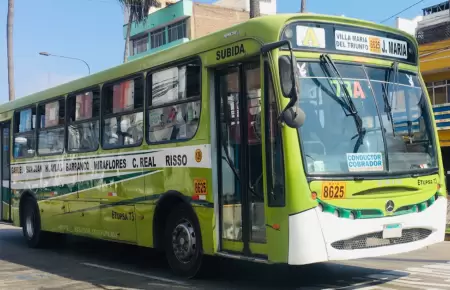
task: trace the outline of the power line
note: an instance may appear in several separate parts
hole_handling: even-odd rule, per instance
[[[420,3],[425,1],[426,0],[421,0],[417,2],[408,7],[397,13],[387,18],[380,22],[381,23],[383,23],[404,12],[417,5],[420,4]]]

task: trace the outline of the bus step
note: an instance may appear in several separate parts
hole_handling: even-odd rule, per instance
[[[216,255],[221,257],[235,259],[247,261],[260,263],[265,264],[269,264],[268,260],[263,258],[258,257],[246,256],[241,255],[232,253],[224,252],[217,252]]]

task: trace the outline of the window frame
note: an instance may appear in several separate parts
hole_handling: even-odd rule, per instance
[[[104,131],[105,119],[109,119],[115,117],[119,117],[138,113],[143,112],[141,113],[145,114],[146,88],[146,76],[143,71],[139,71],[126,76],[105,82],[101,85],[100,102],[100,145],[103,150],[112,150],[117,149],[130,148],[142,146],[143,142],[145,138],[145,116],[143,116],[143,137],[139,143],[132,144],[128,145],[110,146],[105,146],[104,141]],[[106,92],[105,87],[131,80],[138,78],[142,78],[142,98],[143,96],[142,104],[142,108],[125,111],[114,113],[105,114],[105,102],[104,104],[105,92]]]
[[[146,94],[144,105],[145,103],[145,138],[148,145],[153,145],[168,144],[182,142],[187,142],[195,138],[201,125],[202,117],[203,94],[203,90],[202,85],[203,74],[202,70],[203,66],[200,56],[194,56],[186,59],[173,62],[166,64],[162,66],[158,66],[154,68],[146,73],[146,87],[145,96]],[[164,141],[152,142],[150,140],[149,114],[151,110],[158,109],[166,107],[171,106],[194,102],[198,101],[200,102],[200,108],[198,125],[192,137],[183,139],[171,140]],[[200,89],[198,98],[187,98],[183,100],[178,100],[174,102],[170,102],[155,106],[152,106],[152,86],[148,85],[149,82],[152,82],[153,78],[152,79],[153,74],[169,69],[176,67],[178,68],[183,65],[192,64],[190,63],[198,64],[200,69],[199,78]]]
[[[65,122],[66,127],[65,148],[67,153],[72,154],[84,153],[91,152],[95,152],[99,150],[101,141],[102,123],[101,121],[102,111],[102,85],[94,85],[92,86],[69,93],[66,98],[66,115]],[[93,117],[93,118],[70,122],[69,118],[70,118],[68,106],[69,104],[69,98],[73,98],[77,96],[76,95],[88,92],[91,92],[97,88],[99,92],[99,99],[100,111],[97,117]],[[69,149],[68,139],[69,135],[69,129],[68,131],[70,125],[80,125],[84,123],[93,122],[97,121],[98,119],[99,124],[98,137],[98,141],[96,149],[88,150],[82,150],[74,151]]]
[[[36,103],[36,151],[35,149],[36,155],[34,156],[49,156],[62,155],[67,152],[66,144],[67,132],[66,128],[67,120],[67,100],[66,95],[62,95],[55,97]],[[39,108],[41,105],[45,105],[53,102],[60,101],[63,100],[64,104],[64,113],[65,115],[64,120],[64,124],[55,126],[48,128],[42,129],[40,120],[41,114]],[[64,128],[63,144],[63,148],[62,152],[45,154],[39,154],[39,133],[42,131],[47,131],[57,129],[61,129],[59,128]]]
[[[167,30],[168,36],[167,43],[169,43],[185,38],[187,38],[187,21],[186,19],[182,19],[182,20],[175,22],[171,24],[167,25]],[[178,39],[179,34],[178,33],[181,26],[181,29],[183,37],[179,38]],[[177,38],[172,38],[172,37],[175,30]]]
[[[24,106],[16,109],[13,112],[12,134],[13,142],[12,150],[11,154],[13,160],[27,159],[36,157],[37,155],[37,140],[38,136],[36,123],[34,128],[35,129],[25,132],[16,132],[16,123],[18,126],[21,122],[17,122],[16,114],[28,109],[32,109],[32,111],[34,107],[36,114],[36,121],[37,123],[37,119],[38,109],[37,103],[32,103],[34,104]],[[16,142],[15,140],[17,136],[21,136],[30,135],[34,135],[35,141],[34,148],[31,148],[34,150],[34,154],[32,156],[20,157],[15,157],[14,151]]]
[[[165,45],[168,43],[167,38],[167,34],[166,36],[167,30],[167,26],[163,26],[165,27],[158,28],[150,32],[150,50],[155,49],[156,49]],[[159,38],[160,35],[162,35],[161,41],[162,41],[160,45],[157,45],[156,43]],[[156,46],[153,45],[155,44]]]
[[[271,142],[271,129],[269,91],[272,89],[274,95],[275,109],[276,117],[280,111],[279,104],[277,97],[277,91],[275,86],[273,70],[271,69],[269,61],[265,59],[264,64],[264,90],[263,101],[264,109],[263,107],[264,115],[264,140],[266,164],[266,169],[267,201],[267,205],[271,208],[282,208],[286,206],[286,176],[285,163],[284,144],[282,130],[280,123],[276,121],[277,125],[275,129],[279,136],[274,138],[279,138],[281,151],[281,156],[280,156],[282,165],[281,168],[282,172],[278,173],[282,175],[283,181],[283,185],[278,194],[274,192],[275,188],[275,182],[273,178],[274,174],[273,169],[275,166],[272,161],[273,157],[273,150]],[[270,197],[272,193],[274,197]],[[272,88],[270,88],[271,84]]]

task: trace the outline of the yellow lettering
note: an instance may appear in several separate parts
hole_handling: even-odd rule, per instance
[[[361,99],[365,99],[365,95],[360,83],[361,82],[355,81],[354,84],[353,92],[354,94],[354,98],[356,98],[360,97]]]
[[[320,45],[316,35],[314,32],[313,28],[308,28],[305,34],[305,36],[303,40],[303,45],[305,46],[316,47],[320,47]]]
[[[346,86],[347,90],[349,93],[351,98],[353,98],[353,93],[352,88],[351,81],[344,81],[344,85]]]

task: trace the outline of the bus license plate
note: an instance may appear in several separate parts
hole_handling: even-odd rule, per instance
[[[342,199],[346,198],[346,183],[344,182],[330,181],[326,181],[322,183],[322,187],[321,198],[324,200],[331,200]]]
[[[383,234],[383,239],[392,238],[398,238],[402,236],[402,225],[400,224],[390,224],[388,225],[384,225]]]

